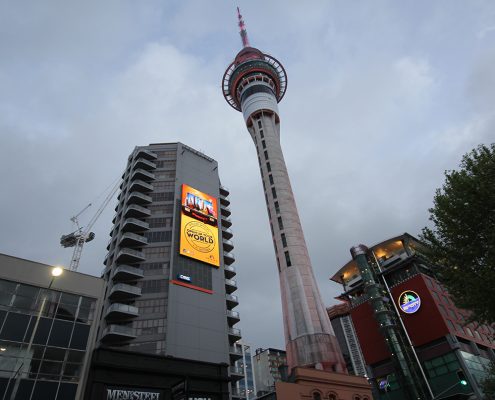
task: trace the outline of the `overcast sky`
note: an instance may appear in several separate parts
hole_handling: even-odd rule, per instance
[[[59,247],[59,237],[73,229],[69,218],[91,201],[102,201],[101,194],[123,171],[128,155],[136,145],[180,141],[218,160],[222,183],[230,189],[241,324],[244,339],[255,347],[284,347],[278,276],[254,146],[245,128],[241,115],[224,102],[219,84],[225,69],[240,49],[234,1],[192,1],[112,0],[100,1],[0,1],[0,252],[51,264],[69,264],[72,251]],[[435,188],[442,186],[444,170],[456,168],[463,154],[479,144],[495,141],[495,1],[353,1],[239,0],[252,45],[280,59],[288,74],[288,91],[280,106],[282,144],[317,279],[326,305],[333,304],[341,288],[327,279],[350,259],[349,248],[356,243],[373,244],[405,231],[415,235],[426,225]],[[85,247],[79,272],[100,275],[116,200],[112,201],[95,226],[96,239]],[[95,206],[81,217],[83,224],[96,210]]]

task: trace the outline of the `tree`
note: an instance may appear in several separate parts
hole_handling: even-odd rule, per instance
[[[481,387],[483,392],[485,396],[484,400],[495,400],[495,362],[492,361],[487,371],[487,376],[481,382]]]
[[[426,244],[428,256],[434,264],[439,265],[438,278],[447,288],[456,306],[472,311],[472,320],[485,323],[495,323],[495,149],[495,142],[489,146],[482,145],[463,156],[459,171],[446,171],[444,184],[441,189],[437,189],[434,199],[434,206],[429,210],[433,228],[424,228],[421,237]]]

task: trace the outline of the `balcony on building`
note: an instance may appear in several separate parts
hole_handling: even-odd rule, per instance
[[[113,301],[118,300],[129,300],[141,296],[141,288],[127,284],[121,283],[113,285],[110,291],[109,299]]]
[[[229,252],[233,250],[234,249],[234,245],[233,242],[227,239],[223,238],[222,243],[224,251]]]
[[[224,196],[221,192],[219,197],[220,201],[220,205],[224,206],[228,206],[230,205],[230,201],[227,196]]]
[[[229,354],[230,362],[233,363],[237,360],[243,357],[241,348],[238,346],[234,345],[229,346]]]
[[[230,310],[227,310],[227,318],[229,326],[233,326],[234,325],[240,321],[240,317],[239,312],[234,311]]]
[[[228,330],[229,340],[231,344],[233,344],[242,338],[240,329],[229,327]]]
[[[246,398],[244,391],[242,391],[235,387],[232,387],[231,393],[232,397],[233,400],[245,400]]]
[[[110,305],[106,311],[105,318],[107,321],[124,320],[131,318],[137,317],[139,314],[139,310],[137,307],[125,304],[115,303]]]
[[[153,185],[139,179],[136,179],[131,182],[130,186],[130,190],[133,191],[144,192],[148,192],[153,191]]]
[[[229,279],[225,279],[225,283],[226,293],[230,294],[236,291],[237,289],[237,284],[235,280]]]
[[[123,341],[130,340],[136,338],[133,328],[126,326],[120,325],[116,325],[112,324],[107,326],[103,332],[102,337],[102,341],[107,342]]]
[[[149,225],[148,223],[135,218],[128,218],[124,220],[122,227],[122,231],[125,232],[137,232],[141,231],[141,232],[149,229]]]
[[[222,237],[226,239],[231,239],[233,237],[233,233],[232,230],[226,227],[222,226],[221,228],[222,230]]]
[[[120,240],[119,245],[122,247],[141,247],[148,244],[148,239],[144,236],[135,233],[127,232],[120,237]]]
[[[230,217],[222,217],[221,219],[221,223],[223,227],[229,228],[233,225],[232,224]]]
[[[226,301],[228,310],[231,310],[239,304],[237,296],[229,294],[227,294],[226,297]]]
[[[152,198],[149,196],[142,193],[135,191],[133,191],[129,193],[127,201],[127,204],[148,204],[152,203]]]
[[[134,263],[144,261],[146,258],[143,252],[141,251],[136,250],[128,248],[121,248],[117,253],[115,260],[118,263]]]
[[[222,195],[226,197],[229,196],[230,192],[229,189],[222,185],[221,184],[219,188],[221,197]]]
[[[145,218],[151,216],[151,211],[148,209],[142,206],[135,204],[131,204],[126,207],[124,213],[124,215],[127,219],[128,217]]]
[[[145,181],[155,180],[155,175],[152,173],[144,169],[138,168],[139,169],[135,169],[131,175],[131,180],[139,179]]]
[[[238,367],[234,366],[230,366],[229,370],[231,375],[231,378],[236,381],[244,378],[244,372],[243,368]]]
[[[235,267],[234,267],[230,265],[226,265],[225,267],[224,265],[224,269],[225,277],[229,279],[230,279],[236,276],[236,271]]]
[[[226,265],[230,265],[235,262],[235,257],[233,253],[229,252],[224,252],[224,261]]]
[[[156,169],[156,164],[144,158],[137,158],[133,165],[134,170],[135,169],[143,169],[148,171]]]
[[[143,278],[144,274],[144,270],[128,265],[118,265],[115,269],[113,273],[112,278],[114,282],[119,281],[131,281]]]
[[[158,158],[157,154],[149,150],[144,149],[140,148],[142,149],[138,149],[136,153],[136,158],[144,158],[148,160],[155,160]]]
[[[227,217],[231,215],[231,211],[230,207],[226,206],[225,206],[221,204],[220,209],[222,217],[223,216]]]

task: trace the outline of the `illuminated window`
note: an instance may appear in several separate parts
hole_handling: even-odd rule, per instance
[[[288,251],[286,251],[284,252],[285,256],[286,262],[287,267],[290,267],[291,266],[291,262],[290,255]]]
[[[282,243],[284,248],[287,247],[287,242],[286,237],[284,233],[282,233],[281,236]]]

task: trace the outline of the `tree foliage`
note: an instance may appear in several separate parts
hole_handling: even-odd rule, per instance
[[[484,400],[495,400],[495,362],[492,361],[489,368],[487,372],[487,376],[483,381],[482,379],[481,386],[482,390],[485,396]]]
[[[433,228],[424,228],[421,237],[427,247],[432,262],[440,266],[438,277],[448,289],[456,306],[473,311],[472,319],[480,322],[495,323],[495,144],[488,146],[482,145],[463,156],[459,170],[445,171],[445,181],[441,189],[437,189],[434,199],[434,206],[429,210]]]

